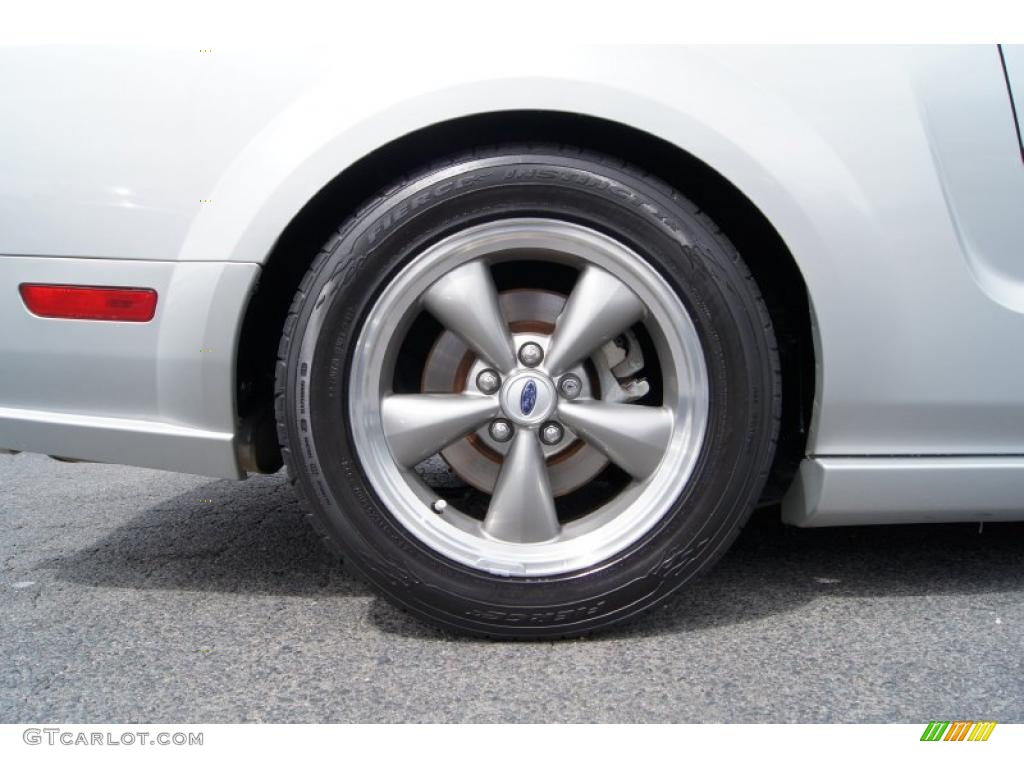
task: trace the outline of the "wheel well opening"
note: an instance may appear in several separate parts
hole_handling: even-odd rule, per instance
[[[752,202],[719,173],[680,148],[643,131],[621,124],[574,113],[519,111],[468,116],[418,130],[381,147],[343,171],[315,195],[286,227],[266,260],[258,288],[250,300],[243,323],[236,369],[238,416],[259,460],[250,463],[265,472],[280,467],[280,456],[271,430],[275,368],[278,344],[292,298],[315,255],[341,223],[375,195],[411,171],[474,147],[512,143],[563,144],[618,157],[657,176],[698,204],[731,239],[751,271],[765,299],[777,337],[783,373],[782,423],[774,465],[761,502],[776,502],[785,491],[805,451],[813,397],[814,361],[810,311],[806,286],[797,265],[779,234]]]

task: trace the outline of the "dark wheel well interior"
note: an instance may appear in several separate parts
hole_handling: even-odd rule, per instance
[[[237,359],[238,414],[246,437],[258,459],[250,464],[269,472],[281,466],[272,420],[274,369],[279,338],[292,297],[316,253],[337,227],[376,193],[410,171],[475,146],[518,142],[563,143],[614,156],[655,174],[702,207],[734,243],[753,274],[765,298],[778,339],[783,371],[782,423],[775,463],[762,500],[769,504],[784,493],[804,452],[813,396],[814,364],[810,312],[805,284],[795,262],[778,233],[756,207],[724,177],[692,155],[652,135],[621,124],[572,113],[521,111],[483,114],[461,118],[419,130],[383,146],[339,174],[298,213],[279,238],[265,264],[259,286],[249,302],[242,329]]]

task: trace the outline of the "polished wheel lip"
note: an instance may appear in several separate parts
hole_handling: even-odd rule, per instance
[[[462,564],[494,574],[528,576],[554,575],[591,567],[628,548],[652,528],[680,496],[697,463],[707,428],[709,399],[706,365],[696,329],[682,302],[653,266],[620,242],[587,227],[554,219],[516,218],[482,224],[451,235],[417,255],[382,292],[369,313],[356,346],[349,392],[349,417],[356,449],[371,486],[401,525],[432,550]],[[650,456],[632,457],[635,472],[648,472],[599,509],[561,527],[548,538],[511,541],[500,538],[504,534],[448,506],[442,515],[433,510],[438,495],[418,480],[408,461],[417,455],[414,441],[403,466],[396,461],[382,424],[382,407],[398,347],[414,315],[425,306],[434,314],[470,312],[479,317],[493,312],[494,302],[486,299],[468,310],[456,302],[457,289],[449,275],[471,262],[497,263],[524,249],[542,251],[552,259],[576,267],[596,286],[611,276],[627,286],[643,306],[642,316],[663,368],[664,407],[623,406],[646,409],[654,431],[667,429],[667,447],[652,467]],[[505,376],[534,370],[557,382],[560,374],[578,361],[580,346],[555,349],[555,358],[531,369],[517,366],[517,352],[501,333],[466,339]],[[583,399],[559,404],[553,417],[578,433],[582,430],[600,444],[606,423]],[[512,448],[535,463],[534,449],[525,454],[526,437],[539,445],[535,429],[518,429]],[[474,267],[457,275],[475,281],[490,280]],[[594,339],[608,329],[587,327],[585,331]],[[615,298],[629,317],[628,295]],[[478,411],[490,413],[491,405],[474,404]],[[498,416],[498,398],[494,396],[494,413]],[[544,531],[544,523],[538,522],[535,531]]]

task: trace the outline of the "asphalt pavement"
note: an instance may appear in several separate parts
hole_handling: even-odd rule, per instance
[[[304,522],[297,500],[281,474],[238,482],[107,465],[59,463],[44,457],[24,454],[0,458],[0,722],[270,722],[424,721],[917,722],[960,719],[1024,722],[1024,524],[913,526],[802,530],[779,525],[777,510],[759,512],[715,570],[636,625],[587,640],[527,643],[485,642],[451,636],[415,621],[349,578]]]

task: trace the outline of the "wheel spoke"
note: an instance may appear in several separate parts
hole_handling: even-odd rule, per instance
[[[497,413],[499,405],[496,397],[464,394],[420,394],[416,395],[389,395],[382,402],[383,429],[393,455],[400,464],[411,467],[482,425]]]
[[[583,271],[556,323],[547,354],[547,369],[554,376],[571,368],[594,352],[600,346],[616,336],[643,317],[645,310],[639,298],[621,281],[609,273],[597,267],[588,267]]]
[[[483,525],[484,530],[493,537],[506,541],[524,543],[547,541],[557,536],[560,530],[542,448],[534,432],[520,428],[503,463]]]
[[[457,335],[482,358],[488,363],[506,373],[515,367],[515,354],[510,331],[499,306],[497,294],[489,268],[482,261],[472,261],[454,270],[436,282],[424,295],[425,306],[443,325]]]
[[[674,418],[669,408],[590,401],[561,402],[558,412],[560,419],[587,442],[636,479],[645,479],[657,468],[667,448],[671,437]]]

